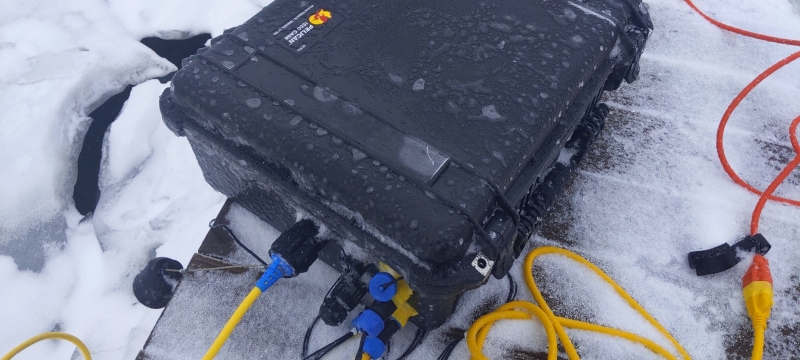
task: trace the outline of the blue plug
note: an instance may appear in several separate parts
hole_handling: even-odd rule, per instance
[[[369,354],[372,359],[379,359],[384,353],[386,346],[380,338],[376,337],[369,337],[365,339],[364,348],[363,348],[365,353]]]
[[[373,276],[369,283],[369,291],[375,300],[382,302],[387,302],[391,300],[398,291],[397,280],[391,274],[384,272],[380,272]]]
[[[284,277],[291,277],[295,274],[293,269],[279,254],[272,254],[271,257],[272,262],[258,281],[257,280],[256,286],[263,292],[276,283],[280,279]]]
[[[385,325],[384,321],[378,314],[371,310],[367,309],[362,312],[359,316],[352,320],[353,327],[366,336],[372,337],[376,337],[383,330]]]

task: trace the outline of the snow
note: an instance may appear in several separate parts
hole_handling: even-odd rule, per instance
[[[0,279],[0,353],[35,334],[56,329],[72,333],[86,342],[96,359],[134,359],[161,313],[138,304],[131,291],[132,279],[151,257],[168,256],[187,264],[225,199],[206,184],[186,139],[176,137],[161,123],[157,99],[166,86],[152,80],[175,69],[137,41],[146,36],[178,38],[209,31],[213,36],[247,19],[269,0],[238,1],[105,1],[95,0],[15,2],[0,0],[0,126],[0,153],[5,171],[0,172]],[[733,343],[749,344],[749,324],[739,289],[748,260],[722,274],[697,278],[686,264],[686,253],[737,240],[746,233],[756,197],[732,183],[717,161],[715,143],[717,123],[733,97],[761,71],[799,49],[734,35],[709,24],[680,0],[649,0],[648,6],[656,28],[642,58],[640,79],[605,98],[612,110],[604,131],[533,243],[567,247],[596,263],[629,292],[682,343],[694,359],[748,358],[747,346],[737,350]],[[743,178],[764,189],[791,156],[787,131],[790,121],[800,113],[800,62],[785,67],[758,87],[733,114],[725,138],[729,160]],[[336,274],[320,262],[305,275],[280,282],[259,300],[219,358],[240,358],[258,354],[274,358],[295,358],[304,332]],[[589,271],[565,259],[547,255],[533,265],[536,278],[556,313],[644,334],[670,350],[670,344]],[[761,231],[774,246],[770,254],[776,297],[766,341],[769,358],[798,357],[800,243],[799,209],[769,202],[762,217]],[[153,358],[198,358],[244,294],[233,291],[204,298],[177,297],[165,316],[164,329],[179,329],[158,335],[151,348]],[[88,113],[128,84],[138,84],[106,137],[100,183],[102,194],[95,215],[85,219],[75,210],[71,198],[78,152],[88,124]],[[721,21],[775,36],[800,39],[800,4],[795,0],[770,0],[732,3],[719,0],[696,0],[697,6]],[[464,296],[449,323],[431,333],[412,359],[432,359],[477,317],[501,304],[508,289],[507,280],[490,279],[487,285]],[[507,358],[511,350],[545,351],[544,333],[536,321],[498,323],[490,335],[485,352],[493,358]],[[657,359],[642,347],[587,332],[570,331],[584,359]],[[233,206],[230,227],[256,252],[264,255],[277,232],[240,207]],[[181,286],[201,289],[215,284],[246,285],[258,276],[255,270],[241,277],[223,273],[190,274]],[[43,343],[26,350],[18,359],[70,358],[75,348],[67,343]],[[312,351],[348,330],[346,326],[331,328],[319,323],[312,338]],[[777,193],[800,199],[800,176],[796,171]],[[412,325],[398,334],[393,353],[395,357],[414,335]],[[356,341],[349,341],[328,358],[348,358],[355,352]],[[531,300],[521,279],[521,260],[512,270],[520,287],[519,299]],[[254,263],[245,252],[237,251],[227,260],[236,263]],[[450,358],[469,358],[463,341]]]
[[[0,215],[4,220],[0,227],[0,277],[4,286],[0,300],[0,346],[2,353],[29,336],[55,329],[71,332],[86,341],[98,358],[131,358],[137,353],[159,315],[137,304],[130,290],[131,281],[153,252],[186,260],[192,253],[185,246],[199,245],[207,220],[213,217],[224,199],[206,185],[185,139],[174,138],[161,122],[156,101],[161,87],[155,80],[136,87],[120,119],[110,130],[113,168],[103,167],[100,206],[94,219],[83,221],[72,203],[71,194],[76,175],[76,159],[89,121],[87,114],[123,87],[167,74],[176,68],[139,43],[119,24],[104,1],[46,1],[19,3],[4,1],[0,21],[0,101],[1,115],[0,152],[5,170],[0,175]],[[75,347],[62,343],[34,347],[20,355],[20,359],[68,358]],[[125,133],[137,137],[125,140]]]
[[[3,168],[15,170],[0,172],[0,199],[4,199],[0,214],[4,220],[0,227],[0,251],[11,254],[20,260],[18,265],[38,271],[44,264],[43,245],[62,244],[65,240],[66,223],[62,214],[71,200],[71,191],[76,176],[74,164],[88,124],[86,115],[103,101],[129,84],[164,75],[175,68],[125,33],[100,0],[87,0],[62,3],[51,1],[16,3],[9,1],[0,2],[4,10],[0,16],[0,102],[3,130],[0,134],[0,157],[5,159]]]
[[[156,36],[167,39],[176,39],[185,38],[191,34],[210,33],[213,37],[221,34],[224,29],[240,25],[263,7],[272,2],[272,0],[235,0],[229,1],[207,0],[130,1],[124,0],[108,0],[110,10],[125,28],[136,38],[142,38],[150,36]]]

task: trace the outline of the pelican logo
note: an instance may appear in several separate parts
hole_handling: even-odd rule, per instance
[[[309,22],[314,25],[321,25],[325,23],[330,19],[331,19],[332,15],[330,11],[323,9],[318,10],[316,13],[309,17]]]
[[[333,18],[333,13],[337,11],[327,8],[323,8],[314,4],[310,4],[301,11],[291,18],[286,21],[281,27],[272,32],[272,35],[279,45],[297,55],[301,54],[316,43],[346,19],[346,14],[339,12]]]

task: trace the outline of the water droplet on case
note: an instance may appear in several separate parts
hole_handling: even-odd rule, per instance
[[[412,87],[412,90],[415,91],[420,91],[424,90],[425,86],[425,80],[421,78],[415,81]]]
[[[250,98],[245,101],[247,106],[254,109],[258,108],[261,106],[262,102],[260,99],[256,98]]]
[[[355,161],[359,161],[364,159],[365,157],[366,159],[366,154],[359,150],[354,148],[355,149],[352,149],[353,158]]]
[[[397,86],[401,86],[403,84],[404,80],[402,77],[389,73],[388,76],[389,80],[395,85]]]

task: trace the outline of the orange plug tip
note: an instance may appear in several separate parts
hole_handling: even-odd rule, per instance
[[[773,282],[769,268],[769,263],[767,259],[763,256],[759,254],[756,254],[751,265],[743,277],[742,282],[742,287],[744,288],[751,283],[755,281],[763,281],[768,282],[771,286]]]

